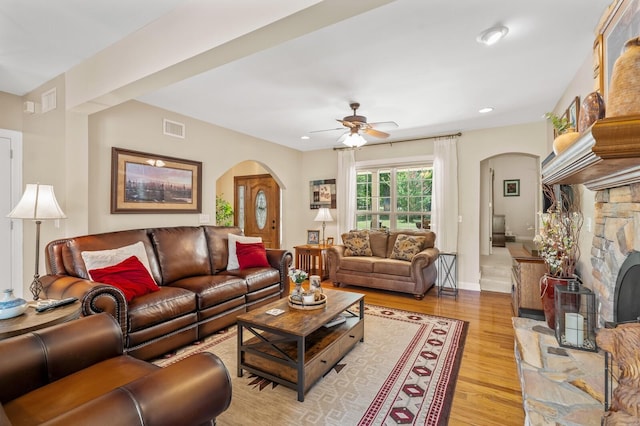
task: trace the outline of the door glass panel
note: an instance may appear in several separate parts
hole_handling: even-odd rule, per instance
[[[256,219],[256,223],[259,229],[261,230],[265,228],[267,217],[267,200],[265,192],[261,189],[256,196],[255,215]]]
[[[238,187],[238,226],[244,230],[245,224],[245,187],[242,185]]]

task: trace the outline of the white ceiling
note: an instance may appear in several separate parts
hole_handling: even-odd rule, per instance
[[[529,1],[495,0],[398,0],[374,9],[139,97],[141,101],[272,142],[305,151],[336,146],[342,130],[310,134],[311,140],[300,140],[309,131],[340,128],[335,119],[351,114],[349,102],[361,102],[359,114],[367,116],[369,122],[394,121],[400,126],[392,131],[389,141],[408,139],[544,120],[541,115],[552,109],[581,66],[589,60],[598,21],[611,0],[545,0]],[[180,0],[3,0],[0,4],[0,90],[21,96],[185,2]],[[482,30],[497,24],[509,26],[509,35],[499,44],[489,47],[477,43],[475,39]],[[491,114],[478,114],[478,110],[488,105],[496,109]],[[372,143],[381,141],[367,136]]]

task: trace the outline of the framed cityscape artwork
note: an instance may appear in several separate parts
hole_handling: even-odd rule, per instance
[[[200,162],[146,153],[113,147],[112,152],[111,213],[198,213],[202,211],[201,202],[202,180],[202,163]]]

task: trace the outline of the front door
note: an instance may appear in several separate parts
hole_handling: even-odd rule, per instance
[[[269,175],[253,175],[251,176],[238,176],[234,177],[235,194],[234,199],[235,204],[234,208],[235,224],[243,228],[245,236],[252,236],[261,237],[266,248],[279,248],[280,222],[280,188],[276,181]]]

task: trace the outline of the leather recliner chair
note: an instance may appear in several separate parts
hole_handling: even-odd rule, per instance
[[[30,333],[0,341],[0,425],[74,425],[78,424],[97,425],[186,425],[215,424],[215,418],[229,407],[232,393],[230,377],[226,368],[218,357],[210,353],[198,353],[165,368],[123,354],[123,339],[120,327],[111,315],[105,313],[82,318]]]

